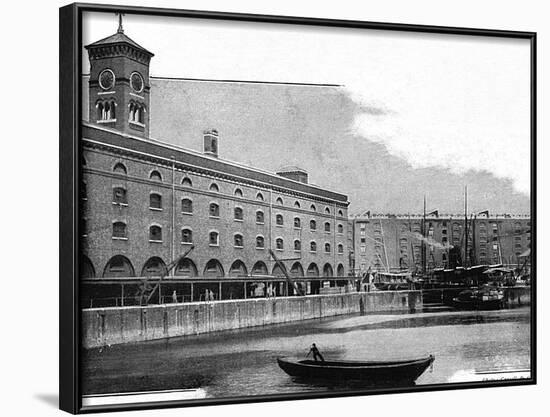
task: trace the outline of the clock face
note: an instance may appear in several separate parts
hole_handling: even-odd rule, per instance
[[[105,69],[100,73],[99,78],[99,84],[102,89],[107,90],[113,87],[115,83],[115,77],[113,72],[109,69]]]
[[[135,92],[140,92],[143,90],[144,86],[144,82],[142,76],[137,72],[133,72],[131,75],[130,79],[130,83],[132,88]]]

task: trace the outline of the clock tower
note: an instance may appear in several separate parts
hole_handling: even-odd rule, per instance
[[[122,25],[122,15],[119,13],[119,26],[116,33],[106,38],[85,46],[88,52],[90,64],[89,97],[89,122],[98,125],[118,130],[125,133],[146,138],[149,136],[150,94],[149,67],[152,54],[125,35]]]

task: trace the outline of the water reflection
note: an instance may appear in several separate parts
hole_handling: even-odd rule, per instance
[[[386,360],[415,358],[434,354],[436,358],[432,373],[428,370],[416,381],[417,385],[448,382],[457,372],[466,370],[530,368],[530,340],[529,309],[523,309],[492,312],[448,312],[389,315],[347,316],[223,333],[115,346],[101,350],[95,349],[83,352],[83,390],[85,394],[114,392],[190,388],[204,388],[210,397],[219,397],[289,393],[370,389],[367,384],[345,381],[339,384],[295,380],[280,370],[276,362],[276,357],[289,356],[305,357],[313,341],[318,345],[326,359]]]

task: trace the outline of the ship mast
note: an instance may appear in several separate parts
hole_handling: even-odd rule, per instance
[[[426,220],[426,197],[424,194],[423,220],[422,221],[422,247],[421,245],[422,251],[421,250],[422,260],[422,270],[424,276],[426,273],[426,247],[425,240],[426,232],[425,228]]]
[[[468,228],[467,207],[467,186],[465,186],[464,203],[464,215],[465,223],[464,221],[465,227],[465,234],[464,232],[465,240],[464,261],[464,267],[468,267]]]

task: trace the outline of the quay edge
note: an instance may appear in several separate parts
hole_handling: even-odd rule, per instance
[[[96,308],[82,310],[82,347],[86,349],[113,345],[230,330],[356,313],[383,312],[412,312],[422,308],[422,292],[416,291],[392,291],[361,293],[350,293],[296,297],[261,298],[241,300],[232,300],[124,307]]]

